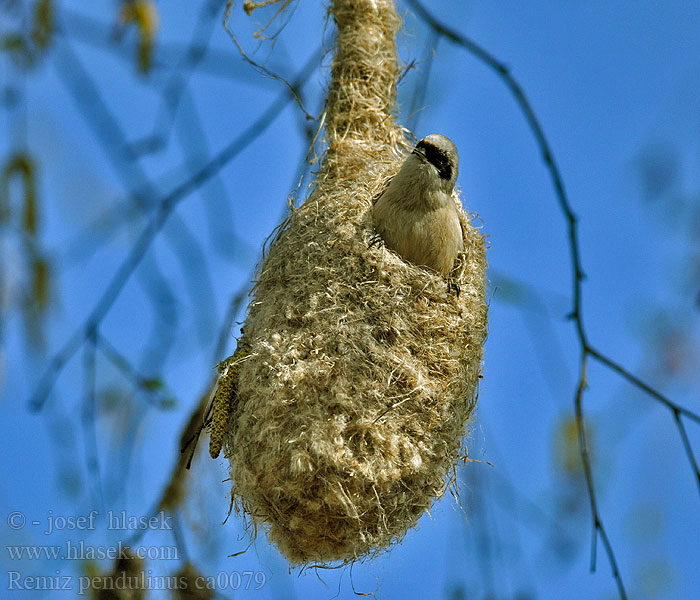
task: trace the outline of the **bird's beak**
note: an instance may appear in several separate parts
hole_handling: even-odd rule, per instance
[[[414,147],[413,151],[412,149],[412,154],[414,154],[424,161],[424,162],[428,160],[426,156],[424,150],[421,149],[417,147]]]

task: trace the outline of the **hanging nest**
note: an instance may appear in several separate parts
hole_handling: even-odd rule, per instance
[[[445,279],[435,272],[409,264],[387,249],[369,245],[374,231],[369,210],[385,184],[398,170],[410,145],[393,117],[398,71],[395,38],[400,25],[392,0],[334,0],[330,8],[337,27],[337,44],[326,108],[326,152],[311,196],[287,218],[261,265],[237,352],[221,365],[222,373],[215,401],[227,407],[216,411],[213,435],[222,440],[230,466],[234,507],[252,517],[292,564],[349,561],[382,551],[402,537],[445,491],[449,477],[463,452],[461,442],[475,402],[486,330],[485,275],[486,261],[482,234],[471,225],[456,193],[466,250],[458,259],[457,277],[461,292],[449,291]]]

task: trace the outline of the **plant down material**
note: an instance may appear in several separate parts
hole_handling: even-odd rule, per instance
[[[393,120],[398,72],[395,37],[400,25],[392,0],[334,0],[330,8],[339,33],[326,106],[326,151],[311,196],[285,221],[260,267],[242,337],[243,351],[223,364],[220,386],[231,399],[224,437],[224,452],[230,463],[234,505],[267,530],[268,535],[292,564],[350,561],[385,550],[404,535],[445,491],[449,476],[462,453],[462,439],[475,402],[486,330],[485,275],[486,261],[482,234],[471,225],[456,193],[466,250],[459,258],[455,277],[462,291],[454,293],[440,274],[407,263],[387,249],[369,244],[374,231],[368,210],[390,177],[396,173],[409,147],[403,130]]]

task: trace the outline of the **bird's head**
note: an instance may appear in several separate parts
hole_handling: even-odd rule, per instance
[[[448,193],[451,193],[454,188],[458,173],[459,159],[457,149],[454,143],[448,138],[439,134],[430,134],[418,142],[412,152],[412,157],[416,157],[422,163],[434,171],[438,179],[438,186]]]

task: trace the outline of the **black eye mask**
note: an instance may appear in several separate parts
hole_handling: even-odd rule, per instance
[[[452,176],[452,167],[450,159],[443,150],[432,144],[422,139],[416,146],[412,152],[422,156],[437,169],[439,174],[442,179],[450,180]]]

